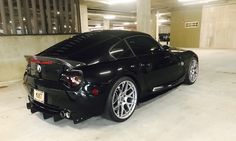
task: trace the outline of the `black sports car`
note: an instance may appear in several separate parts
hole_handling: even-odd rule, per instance
[[[166,90],[182,83],[192,84],[196,81],[198,74],[198,58],[196,54],[191,51],[187,51],[173,48],[166,46],[162,46],[149,35],[144,33],[125,31],[97,31],[80,34],[59,43],[34,56],[26,56],[28,63],[24,78],[24,83],[29,93],[27,107],[33,113],[38,111],[42,112],[45,119],[52,117],[57,121],[64,118],[73,120],[76,123],[97,115],[104,113],[111,119],[115,121],[120,122],[127,120],[135,110],[136,104],[144,98],[156,92]]]

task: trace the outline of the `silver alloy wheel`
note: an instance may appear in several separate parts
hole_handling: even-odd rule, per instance
[[[194,83],[197,79],[199,71],[198,61],[195,59],[193,59],[190,64],[189,73],[189,79],[191,83]]]
[[[113,95],[112,100],[112,107],[113,111],[117,117],[121,119],[125,119],[129,117],[133,112],[136,106],[137,100],[137,90],[133,82],[126,80],[127,81],[122,81],[116,88]]]

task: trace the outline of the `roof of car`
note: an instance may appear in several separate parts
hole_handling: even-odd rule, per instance
[[[97,30],[99,31],[86,32],[89,33],[99,34],[99,36],[103,35],[104,36],[108,36],[108,35],[123,39],[131,36],[140,35],[149,35],[147,34],[142,32],[134,31],[117,30],[116,30]]]
[[[148,34],[132,31],[112,30],[105,30],[101,31],[97,31],[82,33],[76,35],[71,38],[65,40],[56,44],[44,51],[38,54],[38,55],[42,56],[53,57],[61,58],[62,59],[77,60],[85,63],[90,61],[93,60],[99,56],[103,56],[105,51],[106,50],[107,50],[113,45],[119,41],[124,39],[125,38],[138,35],[148,36]]]

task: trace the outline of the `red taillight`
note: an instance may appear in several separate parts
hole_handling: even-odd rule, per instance
[[[47,65],[53,64],[53,61],[42,61],[35,59],[31,59],[31,62],[34,63],[38,64]]]
[[[60,79],[64,84],[65,85],[68,87],[75,87],[80,85],[82,80],[82,72],[69,72],[62,74]]]
[[[79,76],[69,76],[72,86],[76,86],[80,84],[81,82],[81,77]]]
[[[31,62],[34,63],[39,63],[40,61],[35,59],[31,59]]]

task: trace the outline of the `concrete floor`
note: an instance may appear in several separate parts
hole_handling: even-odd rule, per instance
[[[127,121],[123,123],[117,123],[98,117],[92,118],[82,123],[75,125],[70,121],[63,120],[54,124],[53,119],[43,120],[41,113],[32,114],[25,108],[26,98],[26,93],[21,83],[17,83],[4,88],[0,88],[0,141],[28,141],[26,140],[34,141],[90,141],[95,140],[104,141],[108,140],[117,141],[139,141],[137,140],[153,141],[157,140],[164,141],[171,141],[175,140],[184,141],[234,141],[236,140],[236,50],[224,50],[194,49],[200,58],[200,76],[195,85],[189,86],[183,85],[170,91],[166,94],[141,104],[132,117]]]

